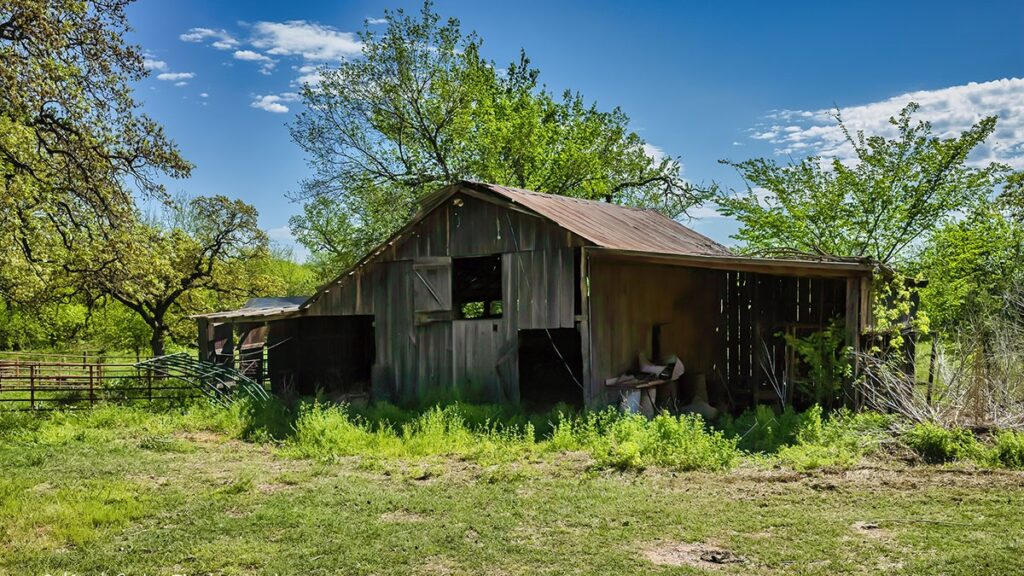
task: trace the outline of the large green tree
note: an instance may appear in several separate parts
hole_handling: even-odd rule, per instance
[[[1007,168],[996,163],[977,168],[968,162],[969,156],[995,129],[996,117],[986,117],[956,137],[942,138],[934,135],[929,122],[915,122],[912,117],[919,105],[910,102],[891,122],[898,134],[893,138],[850,132],[837,112],[836,119],[854,153],[852,160],[831,159],[827,161],[815,156],[782,164],[767,158],[725,163],[735,168],[747,184],[746,189],[723,191],[717,199],[723,213],[737,219],[742,226],[735,237],[743,243],[742,249],[756,253],[800,253],[842,257],[870,258],[887,265],[910,259],[917,245],[943,224],[987,198],[1008,174]]]
[[[1024,279],[1024,226],[1006,213],[999,204],[984,203],[961,219],[947,223],[933,234],[915,262],[915,269],[930,281],[921,291],[922,306],[927,312],[933,326],[946,335],[969,328],[980,327],[986,317],[999,314],[1005,303],[1006,296],[1018,292],[1018,286]]]
[[[151,352],[155,356],[164,355],[167,336],[171,333],[173,320],[187,320],[189,314],[207,311],[219,302],[229,302],[273,291],[277,284],[248,265],[267,255],[267,236],[257,227],[257,210],[241,201],[217,196],[195,198],[177,203],[160,218],[141,219],[133,225],[124,229],[130,232],[112,248],[111,263],[79,280],[83,287],[99,296],[109,297],[133,312],[149,327]],[[187,332],[191,333],[190,321]]]
[[[291,222],[298,240],[335,267],[345,265],[404,223],[414,212],[419,198],[445,184],[468,178],[552,193],[657,208],[674,218],[704,196],[680,177],[680,162],[664,155],[653,158],[641,137],[629,130],[629,119],[621,109],[602,110],[570,90],[557,96],[538,83],[539,74],[524,54],[501,70],[481,55],[479,36],[462,33],[458,19],[441,20],[428,2],[417,17],[399,10],[386,13],[387,29],[380,34],[367,29],[361,33],[362,56],[321,72],[322,82],[301,89],[305,107],[291,126],[292,137],[307,155],[313,176],[302,182],[299,197],[306,202],[305,211]]]
[[[185,177],[191,169],[157,123],[139,112],[129,85],[146,74],[141,53],[122,39],[129,30],[124,13],[128,0],[6,0],[0,4],[0,268],[0,297],[22,301],[66,297],[79,287],[65,279],[110,265],[110,250],[81,248],[86,244],[98,246],[117,237],[135,218],[133,193],[163,198],[160,176]]]

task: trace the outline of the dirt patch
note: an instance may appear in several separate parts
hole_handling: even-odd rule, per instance
[[[213,444],[215,445],[222,444],[230,440],[224,435],[209,431],[193,431],[189,432],[180,432],[173,434],[182,439],[200,444],[209,445]]]
[[[852,530],[857,533],[872,538],[882,538],[886,536],[887,532],[881,528],[878,523],[865,521],[858,521],[851,526]]]
[[[649,547],[643,551],[643,555],[647,560],[656,565],[667,566],[687,566],[703,568],[720,568],[727,564],[734,564],[745,563],[746,559],[730,551],[702,543],[664,542]]]
[[[261,493],[266,494],[273,494],[281,491],[290,489],[294,487],[294,485],[288,485],[288,484],[272,482],[273,483],[262,483],[257,486],[257,488]]]
[[[397,510],[381,514],[379,518],[381,522],[390,523],[414,523],[423,522],[428,519],[424,516],[417,513],[405,510]]]

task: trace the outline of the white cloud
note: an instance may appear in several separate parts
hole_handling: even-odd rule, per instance
[[[239,50],[234,52],[233,57],[236,59],[246,61],[258,61],[262,62],[271,61],[270,58],[262,54],[249,50]]]
[[[179,39],[186,42],[202,42],[209,39],[217,39],[211,45],[217,49],[226,50],[239,46],[239,42],[230,34],[225,30],[200,27],[190,28],[188,32],[179,35]]]
[[[971,161],[977,165],[995,161],[1005,163],[1017,169],[1024,168],[1024,78],[1008,78],[998,80],[906,93],[877,102],[841,108],[843,119],[852,131],[863,130],[866,134],[894,137],[897,130],[887,122],[912,100],[922,106],[913,118],[931,122],[934,134],[945,138],[957,135],[985,116],[996,115],[998,119],[996,131],[972,155]],[[853,157],[853,151],[831,116],[833,109],[810,110],[782,110],[767,116],[770,124],[755,129],[750,138],[767,141],[777,146],[777,154],[805,155],[815,154],[828,158],[847,160]]]
[[[257,62],[261,63],[260,72],[268,76],[276,65],[276,61],[265,55],[251,50],[236,50],[233,55],[235,59],[244,61]]]
[[[666,156],[666,155],[663,149],[657,146],[647,143],[643,143],[643,150],[646,155],[651,158],[652,162],[656,164],[661,162]]]
[[[163,71],[167,70],[168,64],[164,61],[153,59],[152,60],[149,56],[145,56],[143,62],[144,68],[147,70]]]
[[[204,92],[202,93],[200,93],[200,97],[203,98],[208,98],[208,93]]]
[[[284,103],[297,101],[299,98],[298,94],[288,92],[276,95],[257,95],[251,105],[251,107],[260,109],[274,113],[286,113],[290,110]]]
[[[173,81],[177,82],[194,78],[195,74],[190,72],[166,72],[158,75],[157,79],[164,81]]]
[[[381,25],[387,23],[387,18],[367,18],[366,23],[370,25]]]
[[[265,50],[268,54],[282,56],[300,56],[307,60],[316,61],[337,61],[360,53],[362,46],[353,33],[339,31],[331,27],[301,20],[294,20],[285,22],[258,22],[253,25],[254,36],[251,43],[254,47]]]
[[[314,65],[304,65],[296,69],[300,75],[293,81],[292,85],[299,86],[306,84],[315,85],[320,83],[323,78],[320,68]]]
[[[180,82],[176,82],[174,85],[178,87],[182,87],[188,85],[188,82],[186,81],[178,81]]]

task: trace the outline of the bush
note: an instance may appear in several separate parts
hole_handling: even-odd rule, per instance
[[[672,416],[664,411],[652,420],[636,414],[622,415],[610,408],[602,412],[585,414],[579,417],[563,416],[556,422],[548,444],[548,449],[554,451],[584,450],[590,452],[598,465],[624,470],[639,470],[651,466],[662,466],[678,470],[724,470],[732,467],[740,454],[735,439],[727,438],[722,432],[708,430],[699,415]]]
[[[1006,431],[995,433],[990,459],[991,463],[1011,469],[1024,470],[1024,432]]]
[[[770,405],[759,405],[734,418],[726,414],[720,418],[717,427],[724,431],[727,436],[736,438],[741,449],[754,453],[773,453],[783,446],[791,444],[795,441],[797,432],[801,424],[801,417],[792,407],[788,407],[780,413],[776,413]]]
[[[794,445],[780,447],[777,454],[780,463],[797,470],[807,470],[825,467],[836,467],[847,468],[856,465],[862,457],[875,451],[888,436],[890,419],[883,415],[872,413],[855,413],[845,409],[834,412],[825,420],[821,406],[815,405],[800,415],[800,424],[796,432]]]
[[[934,464],[970,459],[981,455],[982,451],[980,444],[970,431],[961,428],[947,429],[934,422],[925,422],[916,424],[901,435],[902,441],[926,462]]]

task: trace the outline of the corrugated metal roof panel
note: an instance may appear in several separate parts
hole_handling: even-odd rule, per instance
[[[204,314],[194,315],[193,318],[204,318],[210,320],[261,320],[270,317],[286,317],[298,313],[300,308],[299,304],[284,306],[250,307],[227,311],[222,311]]]
[[[489,191],[551,220],[560,226],[604,248],[666,254],[707,255],[730,255],[728,248],[653,210],[626,207],[609,203],[535,192],[479,182],[466,182],[465,184],[479,191]]]

